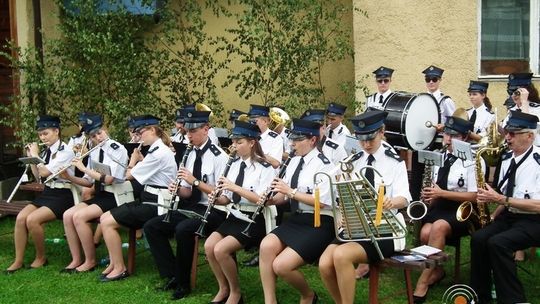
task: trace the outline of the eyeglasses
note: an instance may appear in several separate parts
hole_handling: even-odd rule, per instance
[[[142,128],[133,132],[134,133],[140,136],[141,135],[147,130],[149,129],[145,127]]]
[[[386,79],[376,79],[376,82],[379,83],[385,83],[385,84],[390,82],[390,79],[388,78],[384,78]]]
[[[435,77],[426,77],[425,80],[426,83],[430,83],[431,82],[435,83],[439,81],[439,78]]]
[[[529,131],[521,131],[515,132],[509,131],[505,131],[504,133],[505,135],[509,135],[510,137],[514,137],[519,134],[522,134],[529,133]]]

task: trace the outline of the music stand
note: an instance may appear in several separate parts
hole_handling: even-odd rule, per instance
[[[428,166],[435,166],[442,167],[444,162],[443,159],[443,154],[437,152],[425,150],[421,150],[419,151],[418,152],[418,161],[419,163],[423,163]]]
[[[38,157],[22,157],[18,159],[21,163],[25,164],[25,168],[15,187],[6,202],[10,203],[21,184],[27,172],[30,165],[36,165],[41,163],[45,163],[45,161]]]
[[[470,160],[468,161],[473,161],[475,160],[473,156],[471,148],[471,144],[457,139],[452,139],[452,142],[453,154],[457,157],[463,161]]]

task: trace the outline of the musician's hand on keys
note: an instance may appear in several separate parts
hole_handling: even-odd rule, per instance
[[[425,187],[422,193],[423,197],[425,197],[427,202],[432,202],[438,198],[442,197],[444,190],[439,187],[439,186],[435,184],[431,187]]]
[[[35,142],[34,142],[27,145],[28,156],[33,157],[38,157],[39,153],[39,147],[37,143]]]
[[[69,180],[70,176],[70,174],[66,171],[68,170],[65,170],[61,173],[60,173],[59,177],[63,179]]]
[[[486,189],[479,188],[477,194],[477,202],[481,203],[485,203],[494,202],[501,204],[505,204],[506,196],[498,193],[492,187],[487,184],[486,185]]]
[[[140,149],[136,148],[133,151],[132,156],[131,154],[131,159],[133,159],[139,162],[140,160],[141,162],[144,158],[144,157],[141,152]]]
[[[80,158],[79,157],[75,157],[72,161],[71,164],[81,171],[82,171],[83,173],[86,168],[84,164]]]
[[[289,193],[292,191],[292,188],[281,179],[277,178],[273,180],[271,188],[276,192],[287,195]]]
[[[193,183],[196,179],[188,169],[184,167],[183,167],[179,169],[179,173],[178,176],[185,181],[191,185],[193,184]]]
[[[231,191],[236,192],[240,186],[237,185],[233,182],[225,177],[220,177],[219,181],[220,187],[223,190],[227,190]]]

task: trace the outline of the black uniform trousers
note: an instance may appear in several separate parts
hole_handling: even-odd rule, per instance
[[[523,287],[517,275],[517,267],[514,260],[513,252],[540,245],[540,214],[514,214],[505,209],[491,224],[473,234],[471,238],[471,276],[470,284],[477,294],[481,303],[491,303],[491,288],[492,284],[491,273],[493,273],[497,297],[497,303],[522,303],[527,302],[525,296]]]
[[[191,219],[176,211],[172,213],[169,223],[163,222],[164,215],[156,217],[148,221],[144,226],[144,233],[157,266],[161,277],[170,278],[175,278],[179,281],[179,286],[189,289],[190,285],[190,276],[193,257],[195,238],[194,240],[195,233],[201,224],[201,219]],[[213,208],[208,217],[204,233],[208,235],[217,229],[225,219],[226,213],[220,210]],[[200,204],[193,205],[182,209],[190,210],[203,215],[208,207]],[[174,234],[177,246],[175,256],[169,240]]]

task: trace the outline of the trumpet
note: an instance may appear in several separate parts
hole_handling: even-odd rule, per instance
[[[175,180],[171,198],[169,207],[167,213],[163,218],[163,222],[169,223],[172,212],[177,210],[180,198],[177,192],[183,179],[177,176]],[[191,144],[188,144],[188,145],[185,150],[181,160],[180,167],[185,167],[189,154],[193,149],[195,147]],[[139,145],[139,150],[143,143],[142,140]]]
[[[247,226],[241,233],[246,236],[251,238],[249,231],[252,224],[265,207],[268,201],[274,197],[277,193],[273,191],[267,191],[261,195],[261,199],[257,203],[257,207],[252,216],[251,219],[252,220]],[[296,150],[292,150],[287,159],[280,165],[278,175],[275,177],[280,179],[284,177],[288,166],[291,160],[295,155]]]
[[[52,181],[53,179],[57,177],[66,170],[71,167],[71,163],[76,157],[81,158],[81,159],[86,157],[87,156],[95,150],[102,147],[107,141],[108,143],[109,138],[107,138],[101,142],[84,153],[74,157],[75,158],[70,159],[69,163],[64,166],[59,170],[53,174],[50,175],[44,182],[44,184],[48,184],[47,183]]]
[[[202,218],[201,223],[195,234],[201,237],[205,237],[204,233],[204,229],[208,221],[208,217],[212,209],[215,204],[216,199],[221,195],[222,191],[220,188],[221,184],[222,183],[218,183],[212,192],[212,199],[208,201],[208,205]],[[222,177],[227,177],[229,171],[232,164],[236,158],[236,151],[234,146],[229,146],[229,158],[223,173]]]

